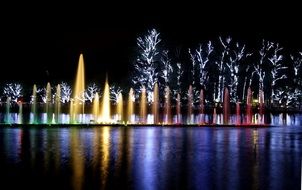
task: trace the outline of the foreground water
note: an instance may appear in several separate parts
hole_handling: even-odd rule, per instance
[[[255,129],[251,128],[193,127],[182,128],[154,127],[122,127],[68,128],[0,128],[0,159],[1,189],[109,189],[244,189],[301,189],[302,126],[280,126],[279,127],[261,128]]]

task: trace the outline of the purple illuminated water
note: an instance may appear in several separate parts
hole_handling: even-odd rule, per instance
[[[300,189],[302,145],[302,126],[281,126],[280,127],[262,128],[255,129],[251,128],[191,127],[113,127],[77,128],[73,127],[63,128],[44,128],[34,127],[14,128],[4,127],[0,128],[0,159],[1,189],[136,189],[269,189]]]

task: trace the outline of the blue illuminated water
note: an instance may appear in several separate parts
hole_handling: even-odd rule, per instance
[[[301,189],[302,126],[284,126],[255,129],[251,128],[201,127],[99,127],[88,128],[82,127],[58,128],[41,128],[37,127],[28,128],[24,127],[16,128],[0,127],[0,159],[1,189],[101,189],[232,189]]]

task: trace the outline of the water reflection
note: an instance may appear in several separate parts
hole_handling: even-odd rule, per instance
[[[52,189],[152,189],[181,189],[185,188],[192,189],[300,189],[300,174],[302,150],[302,127],[298,126],[253,129],[249,128],[201,128],[130,127],[71,128],[0,128],[0,166],[3,185],[8,184],[13,187],[20,185],[27,188]]]

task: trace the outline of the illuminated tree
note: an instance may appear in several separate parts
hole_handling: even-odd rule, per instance
[[[168,50],[164,50],[162,53],[161,61],[162,65],[161,66],[162,68],[160,72],[160,76],[163,80],[164,81],[164,85],[162,86],[166,86],[169,85],[169,81],[170,81],[171,74],[173,71],[173,69],[171,65],[171,59],[169,57],[169,52]]]
[[[99,90],[98,86],[94,83],[93,83],[89,85],[88,86],[84,93],[85,94],[84,97],[85,95],[85,100],[88,100],[92,103],[95,96],[95,95]]]
[[[193,98],[194,102],[199,102],[199,90],[197,90],[197,86],[202,87],[200,88],[205,88],[206,86],[209,82],[209,77],[208,66],[211,54],[212,54],[213,50],[214,49],[211,41],[208,42],[208,43],[204,45],[200,44],[198,48],[192,51],[189,48],[189,53],[192,65],[191,73],[192,77],[192,81],[194,97]]]
[[[244,60],[252,54],[246,52],[245,45],[242,45],[237,42],[232,41],[232,37],[228,37],[225,39],[219,37],[220,44],[222,49],[220,55],[215,63],[217,67],[219,75],[218,78],[218,85],[217,90],[216,101],[220,102],[223,100],[223,96],[224,88],[228,86],[230,93],[230,98],[231,102],[236,102],[239,98],[239,80],[240,72],[245,71],[246,70],[242,69]]]
[[[280,51],[284,48],[280,47],[279,46],[278,42],[277,44],[274,44],[273,52],[271,56],[268,59],[270,63],[272,68],[270,72],[271,76],[271,84],[272,92],[271,96],[275,96],[274,95],[276,88],[277,81],[282,80],[280,79],[285,79],[287,76],[284,74],[281,73],[284,71],[281,71],[288,68],[284,66],[283,66],[281,62],[283,60],[283,56],[280,53]]]
[[[3,95],[11,99],[11,101],[16,102],[18,101],[18,98],[22,97],[22,93],[23,89],[22,85],[18,83],[8,83],[7,85],[6,83],[3,89]]]
[[[210,57],[214,49],[211,41],[210,41],[205,45],[200,44],[199,47],[191,52],[190,48],[189,50],[189,54],[191,59],[193,69],[195,69],[196,66],[197,68],[198,74],[197,78],[198,76],[199,83],[201,87],[206,87],[203,85],[207,84],[209,78],[208,76],[208,72],[207,68],[209,63]],[[194,76],[195,72],[193,70],[191,71]]]
[[[302,73],[302,52],[297,53],[299,54],[294,55],[290,55],[291,61],[293,66],[294,72],[294,85],[300,88],[301,88],[302,84],[302,75],[301,77]]]
[[[159,72],[159,66],[161,58],[161,54],[160,50],[158,46],[161,41],[160,37],[160,33],[158,32],[154,29],[151,30],[149,30],[145,36],[137,38],[137,45],[139,49],[139,55],[137,58],[136,62],[134,64],[134,68],[135,72],[133,77],[132,82],[134,86],[136,91],[142,87],[142,85],[146,87],[148,103],[152,101],[152,94],[153,88],[155,83],[158,82]]]
[[[111,85],[110,88],[110,100],[114,102],[115,105],[117,103],[119,94],[122,93],[122,90],[119,86],[115,85]]]
[[[61,82],[60,86],[61,88],[61,102],[64,103],[68,103],[70,101],[72,92],[71,88],[70,84],[69,86],[66,82]]]

